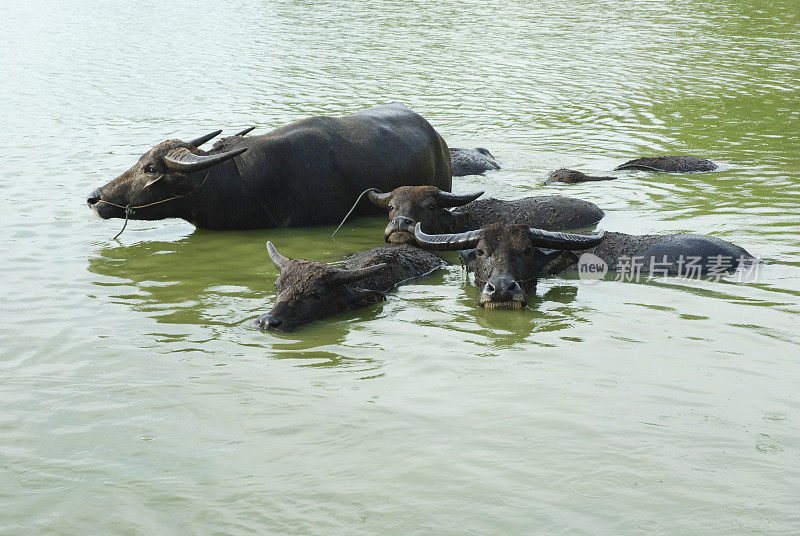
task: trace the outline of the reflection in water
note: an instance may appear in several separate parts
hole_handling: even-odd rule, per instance
[[[520,311],[485,310],[477,306],[477,289],[466,281],[466,272],[457,265],[392,292],[388,302],[357,310],[344,312],[302,327],[293,333],[261,332],[251,327],[253,319],[268,309],[274,297],[272,285],[278,276],[261,246],[266,234],[276,234],[289,245],[299,243],[309,248],[303,237],[281,237],[286,231],[219,233],[197,231],[184,238],[173,241],[145,241],[127,245],[114,244],[102,248],[89,259],[89,271],[105,277],[94,284],[106,288],[108,299],[146,314],[161,324],[194,325],[211,332],[210,337],[229,330],[249,330],[253,334],[243,344],[263,346],[278,355],[325,361],[332,365],[343,359],[339,350],[324,350],[324,346],[345,344],[351,330],[371,320],[390,318],[396,314],[394,302],[420,309],[407,321],[411,324],[434,325],[440,328],[468,321],[475,323],[474,333],[483,336],[493,347],[506,348],[535,341],[535,334],[566,329],[580,319],[580,310],[567,306],[577,297],[577,286],[557,285],[550,288],[540,285],[527,308]],[[336,262],[344,256],[333,252],[343,250],[350,241],[346,240],[336,244],[320,257],[327,262]],[[368,219],[366,223],[352,222],[350,232],[357,231],[364,236],[372,235],[374,222]],[[292,229],[291,234],[320,236],[323,231]],[[173,335],[159,334],[161,342],[183,339],[187,334]],[[458,292],[455,296],[439,285],[458,284]],[[457,254],[446,254],[448,261],[456,262]]]
[[[537,345],[536,336],[541,333],[559,331],[568,328],[581,319],[580,310],[568,306],[577,299],[578,287],[561,284],[548,289],[542,294],[542,285],[538,288],[535,296],[531,296],[527,307],[521,311],[484,309],[477,307],[477,289],[469,294],[476,294],[476,298],[469,297],[476,309],[475,319],[477,324],[485,329],[484,333],[495,346],[503,348],[510,348],[527,343]]]

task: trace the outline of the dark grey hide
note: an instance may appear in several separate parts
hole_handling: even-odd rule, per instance
[[[673,172],[678,173],[715,171],[718,166],[713,162],[709,160],[693,156],[660,156],[656,157],[644,157],[631,160],[614,168],[614,170],[639,170],[663,172]]]
[[[712,236],[686,233],[663,235],[633,235],[615,232],[607,232],[604,241],[597,247],[586,251],[599,257],[607,264],[610,271],[626,271],[644,273],[654,273],[674,275],[695,275],[695,271],[699,274],[722,273],[736,269],[741,262],[749,263],[754,261],[754,257],[744,249],[734,244]]]
[[[454,148],[450,148],[451,158],[451,168],[453,177],[471,175],[478,175],[491,170],[498,170],[501,168],[491,153],[485,148],[479,147],[474,149]]]

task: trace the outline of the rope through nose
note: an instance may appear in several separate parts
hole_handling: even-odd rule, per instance
[[[130,215],[133,215],[137,209],[141,209],[160,204],[177,199],[185,197],[195,192],[205,183],[209,176],[211,170],[209,169],[200,184],[192,191],[182,195],[174,196],[169,198],[146,204],[137,206],[131,206],[131,204],[124,206],[111,202],[100,199],[97,200],[97,203],[102,203],[119,208],[124,209],[125,211],[125,221],[123,227],[119,233],[112,238],[116,240],[126,228]],[[146,188],[149,185],[145,185]]]
[[[115,240],[123,233],[126,228],[127,224],[129,220],[129,216],[133,214],[135,212],[131,206],[130,204],[125,207],[125,219],[124,224],[122,228],[118,234],[113,237],[113,240]]]
[[[330,237],[331,238],[335,237],[335,236],[344,224],[355,209],[358,204],[364,195],[372,191],[379,193],[383,193],[379,189],[375,188],[369,188],[362,192],[358,197],[354,204],[336,229]]]

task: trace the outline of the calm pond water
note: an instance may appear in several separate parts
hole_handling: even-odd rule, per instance
[[[3,74],[0,87],[5,146],[0,157],[0,274],[4,304],[0,311],[0,534],[83,535],[334,534],[795,535],[800,531],[800,108],[800,25],[796,0],[497,2],[197,2],[180,6],[159,2],[52,2],[5,0],[0,7]],[[766,261],[756,282],[655,280],[638,284],[611,280],[586,285],[572,275],[544,280],[524,311],[479,311],[474,288],[458,265],[394,293],[384,305],[335,317],[289,334],[262,333],[247,327],[273,301],[275,273],[263,246],[269,238],[287,255],[333,261],[381,242],[382,219],[353,220],[333,242],[328,228],[226,233],[196,231],[184,221],[135,222],[114,242],[122,220],[100,221],[84,206],[86,194],[128,168],[147,148],[168,137],[188,139],[222,127],[228,134],[253,124],[261,132],[312,114],[341,114],[389,101],[402,101],[425,116],[453,147],[487,146],[504,166],[502,171],[454,180],[457,193],[483,189],[496,198],[557,193],[589,199],[608,211],[602,228],[633,233],[689,231],[712,234],[741,245]],[[634,156],[675,153],[708,156],[724,164],[718,173],[673,175],[632,172],[613,182],[543,187],[546,172],[564,166],[601,173]]]

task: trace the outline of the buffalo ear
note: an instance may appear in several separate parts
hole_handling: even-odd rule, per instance
[[[146,188],[156,183],[162,179],[167,174],[163,173],[161,174],[155,178],[148,181],[144,186],[144,188]]]
[[[571,251],[556,250],[551,252],[546,253],[546,258],[545,263],[540,272],[543,275],[555,275],[577,263],[579,261],[577,254]]]
[[[462,265],[466,266],[467,270],[474,272],[476,267],[477,260],[476,249],[472,248],[474,249],[462,250],[459,251],[459,255]]]

